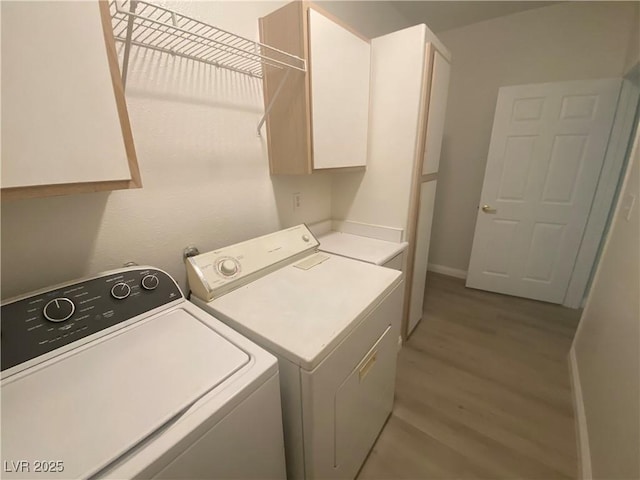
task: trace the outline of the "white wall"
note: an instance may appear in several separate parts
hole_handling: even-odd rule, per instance
[[[624,72],[627,73],[632,69],[637,66],[640,61],[640,18],[638,18],[640,15],[636,11],[636,17],[635,21],[632,26],[632,31],[630,38],[627,55],[625,62]]]
[[[640,201],[640,128],[636,134],[635,149],[626,177],[610,233],[607,239],[590,294],[572,347],[575,357],[586,419],[591,468],[594,479],[640,478],[639,454],[640,450],[640,299]],[[631,195],[635,195],[635,204],[628,219],[628,207]]]
[[[143,189],[8,202],[2,204],[1,252],[2,298],[117,267],[128,261],[154,265],[166,270],[187,286],[181,254],[185,245],[194,244],[203,252],[302,222],[314,222],[330,217],[331,178],[326,175],[298,178],[269,176],[265,138],[257,137],[255,129],[263,111],[261,82],[249,77],[149,51],[133,49],[127,90],[127,101],[144,185]],[[252,39],[258,39],[257,18],[274,10],[286,2],[171,2],[167,6]],[[358,1],[332,7],[338,15],[349,12],[356,28],[378,32],[384,24],[385,10],[358,15]],[[302,193],[302,207],[294,213],[291,195],[294,191]]]
[[[388,3],[378,0],[373,0],[369,1],[365,0],[340,1],[332,0],[315,0],[315,2],[353,27],[366,37],[373,38],[404,28],[410,24],[406,17],[400,13]]]
[[[466,271],[468,266],[498,90],[500,86],[555,81],[617,77],[624,73],[634,27],[638,22],[638,4],[634,2],[563,2],[554,5],[507,16],[440,33],[439,37],[452,53],[451,79],[429,260],[433,264]]]

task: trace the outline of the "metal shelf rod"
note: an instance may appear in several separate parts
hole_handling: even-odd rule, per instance
[[[170,25],[158,20],[151,20],[139,14],[135,13],[135,5],[142,2],[135,0],[131,0],[130,5],[131,7],[129,12],[121,10],[116,3],[117,12],[129,16],[129,23],[127,27],[127,36],[129,39],[133,32],[132,27],[134,19],[140,20],[141,24],[135,27],[144,26],[145,29],[158,31],[169,35],[176,34],[165,30],[161,30],[157,27],[143,24],[151,21],[167,28],[184,34],[184,39],[195,42],[199,40],[208,44],[212,48],[217,48],[224,51],[233,51],[233,54],[260,62],[267,61],[273,66],[279,65],[284,68],[293,68],[300,71],[306,71],[306,62],[302,59],[295,57],[288,53],[260,43],[245,39],[222,29],[216,28],[218,36],[220,33],[227,34],[236,39],[235,41],[241,40],[256,46],[287,57],[293,58],[301,63],[301,67],[272,58],[266,57],[262,54],[248,51],[231,44],[187,30],[175,25]],[[194,21],[201,25],[203,23],[186,16],[181,15],[182,18]],[[145,46],[149,45],[146,42],[140,41]]]

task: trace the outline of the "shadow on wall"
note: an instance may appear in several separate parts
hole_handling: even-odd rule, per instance
[[[2,224],[1,233],[2,251],[0,261],[3,281],[0,294],[3,299],[60,282],[60,271],[65,272],[68,279],[87,275],[87,269],[100,229],[109,194],[108,192],[41,199],[32,199],[8,202],[2,202],[1,211]]]
[[[191,104],[205,107],[224,108],[258,114],[263,112],[262,97],[262,85],[260,79],[228,70],[156,51],[132,46],[127,78],[127,94],[147,98]],[[122,65],[123,46],[119,45],[118,54]]]
[[[145,168],[143,179],[145,187],[192,188],[199,186],[204,189],[207,185],[226,194],[229,182],[234,182],[236,195],[250,195],[248,185],[265,176],[266,138],[258,136],[257,127],[263,111],[261,79],[202,63],[143,48],[132,47],[126,91],[134,135],[141,165]],[[121,45],[119,55],[123,54]]]
[[[331,192],[333,201],[331,207],[331,218],[338,220],[342,220],[350,218],[351,208],[367,172],[365,171],[358,172],[338,173],[333,174]]]

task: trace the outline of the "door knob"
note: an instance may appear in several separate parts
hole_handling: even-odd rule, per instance
[[[492,208],[490,205],[486,205],[486,204],[482,206],[482,211],[485,213],[496,213],[496,209]]]

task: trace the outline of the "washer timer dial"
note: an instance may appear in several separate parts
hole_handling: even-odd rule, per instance
[[[157,276],[154,274],[148,274],[143,277],[141,281],[141,286],[146,290],[153,290],[157,288],[159,284],[159,280]]]
[[[127,298],[131,294],[131,290],[128,284],[124,282],[119,282],[114,285],[111,290],[111,294],[114,298],[119,300]]]
[[[75,311],[75,304],[69,299],[65,297],[59,297],[50,301],[44,306],[43,313],[46,319],[52,322],[61,322],[70,318]]]
[[[235,275],[239,272],[240,268],[238,263],[235,259],[230,257],[226,257],[217,262],[217,269],[220,274],[225,277],[231,277]]]

